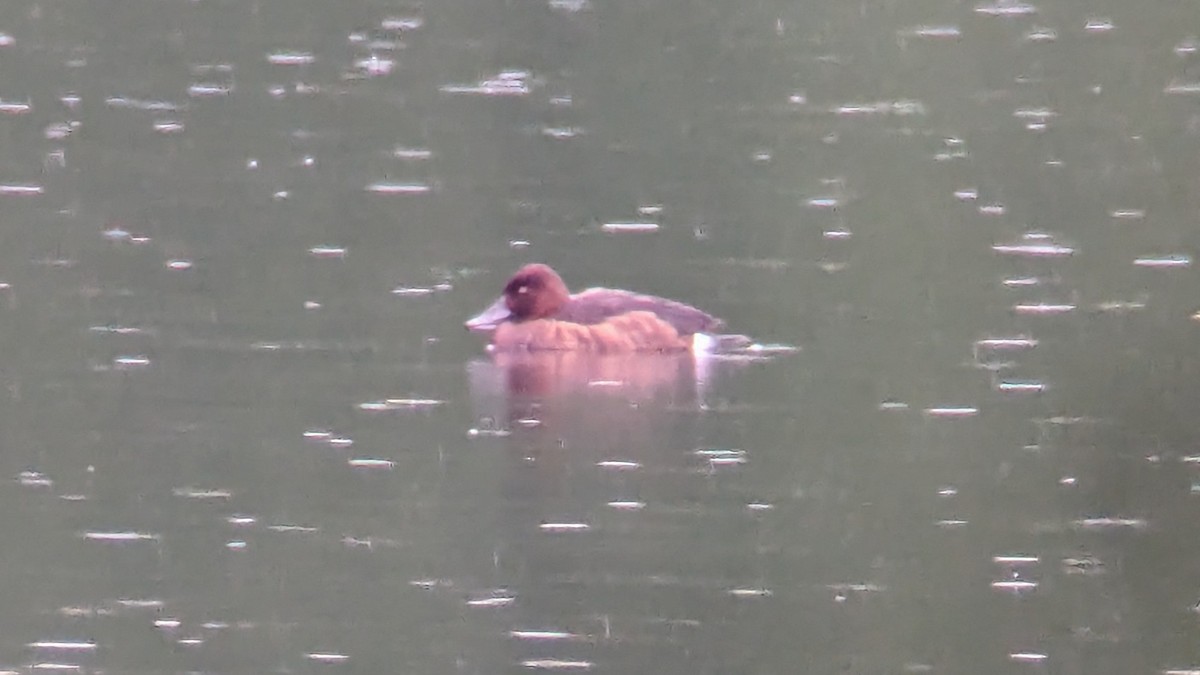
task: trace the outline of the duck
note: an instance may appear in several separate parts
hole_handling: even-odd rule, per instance
[[[469,331],[491,333],[490,351],[499,352],[542,351],[612,353],[671,353],[692,350],[697,336],[706,335],[725,326],[723,321],[697,308],[675,300],[618,289],[592,288],[572,294],[559,274],[547,264],[533,263],[519,268],[507,282],[499,299],[464,324]]]

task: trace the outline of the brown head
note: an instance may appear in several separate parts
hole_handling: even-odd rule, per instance
[[[523,266],[507,282],[500,298],[477,316],[467,321],[465,325],[469,330],[489,331],[506,322],[520,322],[552,317],[564,307],[570,299],[569,290],[559,275],[547,265],[536,263]]]

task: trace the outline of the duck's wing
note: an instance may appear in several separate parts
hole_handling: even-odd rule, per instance
[[[684,335],[707,332],[723,327],[723,321],[690,305],[656,296],[645,295],[623,290],[602,288],[591,288],[571,296],[570,302],[552,318],[584,324],[599,323],[611,317],[634,311],[646,311],[651,312],[674,327],[679,334]]]

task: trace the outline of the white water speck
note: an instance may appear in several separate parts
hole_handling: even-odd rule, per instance
[[[987,4],[982,4],[975,7],[974,11],[979,14],[988,16],[1005,17],[1014,17],[1025,16],[1036,13],[1038,10],[1034,5],[1010,0],[1002,0],[998,2]]]
[[[1119,220],[1141,220],[1145,218],[1147,212],[1143,209],[1117,209],[1110,211],[1110,217]]]
[[[634,470],[642,468],[642,464],[636,461],[624,460],[604,460],[596,463],[596,466],[606,469],[619,470],[623,471]]]
[[[396,16],[383,19],[380,23],[380,27],[385,30],[406,32],[419,29],[424,26],[425,22],[424,18],[419,16]]]
[[[324,663],[343,663],[349,660],[350,656],[342,653],[328,652],[310,652],[305,654],[305,658],[312,661]]]
[[[470,607],[494,608],[511,606],[517,599],[510,595],[492,595],[490,596],[468,599],[465,604]]]
[[[324,259],[342,259],[346,257],[348,253],[347,248],[339,246],[327,245],[312,246],[308,251],[309,255],[315,258]]]
[[[587,670],[593,667],[593,662],[581,660],[567,660],[559,659],[546,658],[542,659],[531,659],[522,661],[521,665],[526,668],[541,670]]]
[[[112,362],[113,367],[118,370],[127,370],[142,369],[151,366],[151,360],[148,356],[142,355],[122,355],[114,358]]]
[[[83,538],[94,541],[121,543],[147,541],[157,541],[160,535],[148,533],[132,531],[87,531],[82,534]]]
[[[1026,41],[1035,43],[1050,42],[1057,40],[1058,36],[1057,31],[1051,28],[1038,26],[1031,28],[1025,33],[1024,38]]]
[[[195,98],[214,98],[227,96],[233,92],[233,87],[230,85],[208,82],[197,82],[188,86],[187,91],[188,96]]]
[[[1183,268],[1190,267],[1192,263],[1192,259],[1190,255],[1184,254],[1172,254],[1161,256],[1147,256],[1136,258],[1132,264],[1140,267],[1166,269],[1171,268]]]
[[[603,232],[616,234],[621,233],[648,233],[657,232],[660,228],[659,223],[647,222],[610,222],[601,224],[600,228]]]
[[[1051,316],[1060,315],[1072,312],[1078,307],[1074,304],[1070,303],[1038,302],[1015,303],[1011,309],[1015,314],[1037,316]]]
[[[1025,592],[1034,590],[1039,586],[1038,582],[1034,581],[1019,579],[1009,579],[1007,580],[998,580],[991,583],[992,589],[1014,592]]]
[[[91,641],[61,640],[41,640],[33,642],[27,643],[28,647],[33,649],[63,651],[94,651],[97,647],[96,643]]]
[[[419,147],[398,146],[393,149],[392,153],[395,158],[407,161],[423,161],[432,158],[433,152],[429,148]]]
[[[560,533],[586,532],[592,528],[589,524],[580,522],[546,522],[539,525],[539,529],[545,532]]]
[[[370,458],[353,458],[348,460],[348,465],[353,468],[372,470],[392,470],[395,466],[395,462],[386,459]]]
[[[274,52],[267,55],[267,61],[274,65],[295,66],[313,64],[316,59],[313,53],[305,51],[283,51],[279,52]]]
[[[932,39],[959,39],[962,35],[961,28],[955,25],[920,25],[900,30],[900,36]]]
[[[432,189],[430,185],[423,183],[403,183],[375,182],[366,186],[366,191],[377,194],[386,195],[421,195],[428,194]]]
[[[44,187],[39,184],[0,184],[0,195],[11,196],[32,196],[44,194]]]
[[[520,640],[541,641],[557,641],[578,639],[582,636],[570,632],[557,630],[544,629],[538,630],[525,630],[518,629],[509,631],[509,636]]]
[[[183,487],[173,489],[173,495],[182,498],[198,500],[228,500],[232,498],[232,491],[225,489],[206,489],[191,487]]]

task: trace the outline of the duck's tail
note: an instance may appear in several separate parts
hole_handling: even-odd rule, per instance
[[[696,354],[708,354],[715,355],[739,353],[751,347],[754,343],[748,336],[733,334],[718,334],[696,333],[693,339],[693,349]]]

